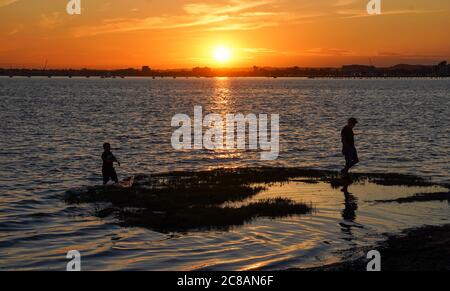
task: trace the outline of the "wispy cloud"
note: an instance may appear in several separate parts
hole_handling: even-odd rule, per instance
[[[19,1],[17,0],[0,0],[0,8],[6,6],[7,6],[13,3]]]
[[[161,17],[150,17],[142,19],[135,18],[117,19],[112,19],[104,20],[102,24],[95,26],[87,26],[78,28],[74,30],[75,37],[93,36],[103,34],[125,32],[144,30],[156,30],[167,29],[184,28],[205,25],[224,21],[229,18],[226,16],[204,16],[194,19],[189,18],[185,16],[165,16]]]
[[[218,3],[199,1],[200,2],[186,4],[175,14],[166,14],[141,18],[134,17],[106,19],[97,24],[75,28],[74,35],[78,37],[91,36],[102,34],[117,33],[144,30],[156,30],[190,28],[195,31],[234,31],[255,30],[287,24],[301,24],[315,22],[324,17],[331,17],[352,18],[368,16],[363,4],[359,10],[355,8],[361,0],[327,0],[325,6],[317,4],[306,4],[302,2],[293,7],[288,1],[282,2],[275,0],[223,0]],[[407,13],[425,13],[416,11],[395,11],[386,13],[385,15]]]
[[[336,48],[315,48],[307,49],[300,51],[280,51],[268,48],[243,48],[242,51],[243,52],[251,54],[262,54],[267,55],[271,54],[275,55],[294,56],[303,56],[312,57],[310,56],[319,57],[325,57],[334,56],[332,57],[341,56],[355,56],[354,52],[348,50]]]
[[[417,54],[403,53],[393,52],[389,52],[383,51],[385,52],[379,52],[378,55],[380,57],[394,57],[404,59],[425,59],[429,58],[432,59],[441,58],[445,58],[449,56],[438,54]]]
[[[250,53],[254,53],[265,54],[277,53],[277,51],[273,49],[267,48],[242,48],[241,50],[244,52]]]
[[[348,50],[335,48],[313,48],[302,52],[303,55],[316,56],[349,56],[354,54],[354,53]]]
[[[61,13],[57,12],[53,12],[55,13],[47,14],[42,14],[39,21],[39,26],[45,29],[52,29],[62,23],[62,20]]]
[[[357,0],[338,0],[333,6],[339,7],[342,6],[347,6],[355,4],[355,3],[359,1]]]
[[[230,2],[224,5],[220,5],[203,3],[196,3],[188,4],[184,6],[184,10],[189,14],[212,14],[216,15],[229,14],[235,13],[254,8],[273,3],[273,0],[250,1],[236,0],[231,0]]]
[[[376,15],[377,17],[384,16],[395,15],[420,14],[424,14],[439,13],[443,11],[441,10],[419,10],[411,9],[409,10],[398,10],[382,11],[382,13],[378,15]],[[348,9],[350,10],[341,10],[337,11],[337,13],[345,18],[356,18],[369,17],[373,17],[373,15],[369,15],[365,10],[352,10]]]
[[[198,27],[202,30],[209,31],[240,30],[253,30],[271,26],[275,26],[287,19],[282,11],[278,11],[272,6],[276,0],[262,0],[258,1],[238,0],[230,0],[224,4],[196,3],[186,4],[183,8],[183,14],[173,15],[154,16],[145,18],[131,18],[109,19],[105,20],[99,25],[81,27],[75,30],[74,34],[79,37],[86,36],[92,36],[100,34],[145,30],[172,29],[179,28]]]

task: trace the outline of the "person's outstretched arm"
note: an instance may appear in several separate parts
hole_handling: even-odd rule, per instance
[[[113,156],[113,161],[117,163],[120,168],[121,165],[120,163],[115,156]]]

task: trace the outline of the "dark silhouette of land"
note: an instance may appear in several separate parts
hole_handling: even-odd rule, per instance
[[[119,218],[119,225],[133,227],[138,226],[164,233],[211,230],[229,230],[243,225],[259,217],[278,218],[307,214],[316,210],[312,204],[292,201],[281,196],[270,199],[260,199],[250,203],[244,203],[276,183],[288,183],[295,180],[305,183],[325,182],[335,189],[341,188],[344,195],[344,203],[340,228],[349,240],[353,239],[352,229],[360,227],[356,221],[358,206],[358,199],[348,191],[352,183],[364,183],[368,182],[379,185],[406,186],[440,186],[420,177],[398,174],[353,173],[351,178],[342,179],[337,172],[302,168],[257,167],[249,168],[219,169],[196,172],[184,172],[154,173],[150,175],[135,175],[134,184],[129,188],[96,186],[66,191],[64,199],[68,204],[91,203],[105,203],[97,208],[96,215],[100,217],[114,216]],[[223,206],[228,203],[237,204]]]
[[[361,255],[353,259],[346,260],[335,264],[308,269],[302,269],[302,271],[342,271],[359,272],[366,271],[368,260],[365,255],[369,250],[374,249],[378,250],[382,254],[381,271],[450,271],[450,225],[445,225],[441,226],[426,226],[419,228],[405,230],[399,235],[388,234],[386,240],[373,246],[352,249],[348,252]]]
[[[186,77],[268,77],[272,78],[285,77],[326,78],[388,78],[411,77],[450,77],[450,66],[447,61],[443,61],[436,65],[415,65],[401,64],[390,67],[379,67],[363,65],[346,65],[339,68],[315,68],[297,67],[299,66],[285,68],[265,67],[255,67],[247,69],[214,69],[206,67],[198,67],[191,69],[154,70],[147,66],[144,66],[140,69],[131,68],[114,70],[82,69],[27,69],[9,68],[11,69],[0,68],[0,76],[7,76],[11,77],[18,76],[31,77],[35,76],[54,77],[90,77],[113,78],[136,77],[169,78]]]

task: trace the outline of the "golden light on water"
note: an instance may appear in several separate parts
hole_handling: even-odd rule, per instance
[[[234,96],[231,91],[230,86],[230,82],[229,78],[223,77],[216,77],[215,80],[215,86],[214,93],[211,97],[212,105],[211,109],[215,112],[219,114],[224,118],[225,118],[227,114],[235,113],[236,110],[235,105],[236,100],[235,100]]]

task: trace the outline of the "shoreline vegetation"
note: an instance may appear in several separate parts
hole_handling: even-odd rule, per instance
[[[65,196],[65,201],[70,204],[87,203],[105,204],[97,208],[96,215],[100,217],[114,216],[119,219],[119,224],[123,226],[136,226],[145,227],[162,233],[210,230],[226,230],[243,225],[259,217],[274,218],[280,218],[295,215],[302,215],[314,212],[314,206],[310,203],[300,203],[281,197],[253,202],[239,207],[231,207],[225,204],[232,202],[241,202],[253,197],[274,183],[286,183],[294,181],[300,181],[304,183],[314,183],[323,182],[328,183],[334,188],[342,187],[345,182],[337,172],[300,168],[257,167],[249,168],[219,169],[195,172],[176,172],[136,176],[134,187],[125,189],[112,186],[108,187],[99,186],[78,190],[68,191]],[[432,186],[437,184],[426,179],[411,175],[396,174],[354,173],[352,177],[352,183],[361,183],[368,182],[388,186]],[[428,196],[436,199],[445,200],[449,195],[444,193]],[[426,199],[427,195],[423,194],[418,196],[419,201]],[[440,185],[449,188],[449,185]]]
[[[0,68],[0,76],[15,77],[15,76],[30,77],[40,76],[47,77],[87,77],[114,78],[137,77],[163,78],[167,77],[174,78],[188,78],[192,77],[199,78],[203,77],[207,78],[218,77],[266,77],[270,78],[287,77],[320,78],[403,78],[414,77],[431,78],[450,77],[450,66],[447,61],[443,61],[435,65],[418,65],[400,64],[390,67],[377,67],[370,65],[345,65],[339,68],[328,67],[320,68],[298,67],[299,66],[281,68],[273,67],[261,67],[255,66],[251,68],[239,69],[223,69],[204,67],[196,67],[192,69],[165,69],[154,70],[147,66],[144,66],[140,69],[132,68],[111,70],[89,69],[85,68],[81,69],[49,69],[45,68],[39,69],[15,68]]]
[[[381,271],[450,271],[450,224],[440,226],[427,226],[404,230],[400,235],[386,235],[387,239],[375,246],[345,251],[353,257],[338,263],[314,268],[298,269],[290,269],[287,271],[331,271],[362,272],[366,271],[368,260],[366,257],[367,252],[374,249],[379,251],[381,255]]]
[[[313,213],[315,209],[312,203],[299,203],[282,197],[245,203],[235,203],[238,207],[231,207],[229,202],[242,202],[253,197],[276,183],[288,183],[292,182],[313,183],[325,182],[334,188],[340,188],[347,183],[337,172],[302,168],[267,167],[217,169],[197,172],[175,172],[136,176],[134,186],[126,189],[113,186],[100,186],[68,191],[64,198],[67,204],[95,203],[95,215],[101,218],[110,217],[117,218],[119,226],[130,227],[142,227],[163,233],[214,230],[227,231],[250,222],[258,218],[279,218]],[[342,261],[336,264],[306,269],[291,269],[297,271],[365,271],[368,260],[364,257],[368,250],[377,249],[382,255],[382,270],[450,270],[450,225],[420,227],[406,230],[399,235],[387,235],[387,240],[371,247],[351,249],[344,252]],[[450,185],[433,183],[427,179],[411,175],[382,173],[353,173],[350,183],[363,184],[367,182],[385,186],[403,186],[407,187],[424,186],[441,186],[450,190]],[[413,196],[389,200],[371,201],[375,203],[407,203],[429,201],[449,201],[450,193],[417,194]]]
[[[407,197],[403,197],[395,199],[387,200],[376,200],[373,202],[380,203],[396,203],[400,204],[418,202],[440,201],[444,201],[447,200],[450,204],[450,192],[442,192],[438,193],[419,193],[412,196]]]

